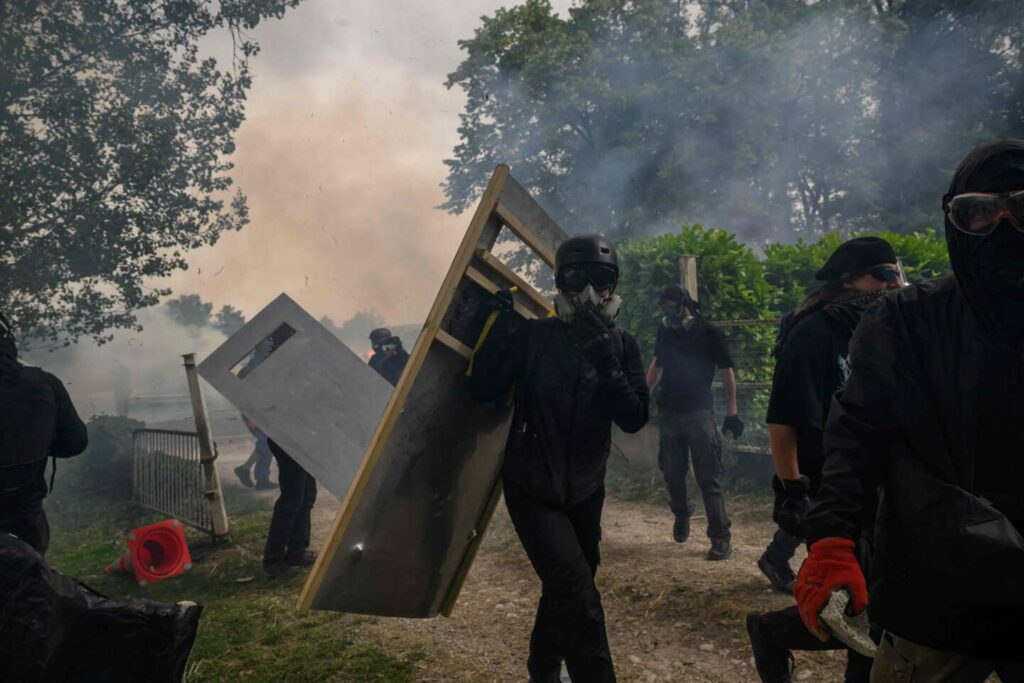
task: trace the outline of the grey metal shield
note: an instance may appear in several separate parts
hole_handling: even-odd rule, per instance
[[[198,366],[198,373],[256,424],[336,497],[344,499],[392,391],[392,386],[285,294],[281,294],[225,342]]]

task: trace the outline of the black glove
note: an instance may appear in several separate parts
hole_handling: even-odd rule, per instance
[[[621,370],[619,358],[623,354],[621,337],[606,325],[590,306],[583,306],[575,311],[570,331],[584,357],[594,366],[600,376],[607,376]]]
[[[510,290],[500,290],[490,294],[482,301],[480,308],[482,315],[486,316],[493,311],[508,312],[514,310],[514,299]]]
[[[487,320],[493,312],[497,311],[498,315],[488,335],[503,339],[514,336],[521,322],[521,318],[514,310],[514,300],[511,292],[507,290],[500,290],[487,296],[481,301],[477,310],[477,317],[476,328],[482,332]]]
[[[722,430],[723,433],[732,433],[734,439],[738,439],[742,434],[744,430],[744,424],[738,415],[730,415],[725,418],[723,423]]]
[[[773,510],[773,519],[781,529],[793,536],[799,538],[803,537],[802,525],[803,517],[810,503],[809,495],[810,483],[806,476],[800,476],[797,480],[781,479],[777,476],[772,477],[772,487],[775,493],[775,500]]]

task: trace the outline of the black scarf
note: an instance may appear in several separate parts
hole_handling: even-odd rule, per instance
[[[782,319],[776,341],[771,354],[777,359],[789,335],[799,322],[816,311],[821,310],[827,315],[847,328],[852,335],[864,311],[884,294],[886,290],[856,290],[850,289],[842,292],[834,298],[829,300],[819,300],[804,308],[800,308],[788,314]]]

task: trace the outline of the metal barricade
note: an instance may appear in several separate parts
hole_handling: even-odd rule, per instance
[[[214,526],[209,507],[201,455],[200,439],[198,433],[172,430],[142,429],[133,432],[133,499],[141,505],[178,519],[187,524],[205,532],[214,533]]]

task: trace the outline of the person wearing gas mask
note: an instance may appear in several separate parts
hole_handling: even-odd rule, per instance
[[[659,398],[659,464],[665,480],[674,517],[673,539],[681,544],[689,538],[692,507],[688,502],[687,477],[691,459],[696,480],[701,491],[708,520],[707,534],[712,541],[707,560],[725,560],[731,555],[731,531],[723,494],[724,470],[721,445],[712,409],[711,386],[715,370],[719,369],[726,393],[727,411],[722,430],[737,439],[745,428],[737,413],[734,365],[722,333],[702,317],[697,303],[680,285],[670,285],[663,290],[657,302],[664,315],[657,334],[654,360],[647,371],[647,384],[652,392],[661,380],[662,389]]]
[[[39,368],[23,366],[19,363],[15,336],[10,321],[0,312],[0,531],[15,535],[44,555],[49,545],[50,531],[42,502],[48,491],[45,475],[47,458],[67,458],[83,453],[88,443],[87,428],[79,417],[63,384],[57,377]]]
[[[1005,681],[1024,681],[1024,649],[1020,648],[1024,609],[1024,466],[1024,226],[1024,140],[1006,140],[977,147],[959,164],[943,202],[946,238],[954,276],[908,287],[866,311],[850,344],[851,377],[832,402],[824,434],[825,461],[820,488],[804,518],[803,529],[810,548],[793,589],[801,615],[809,630],[824,636],[818,614],[833,591],[848,590],[855,613],[868,607],[869,592],[854,550],[873,491],[882,488],[871,568],[870,617],[885,630],[871,673],[871,682],[920,681],[982,682],[994,671]]]
[[[795,577],[788,563],[802,541],[801,518],[820,484],[824,457],[822,432],[833,394],[846,380],[849,370],[849,341],[865,309],[887,292],[902,287],[903,281],[895,254],[889,242],[875,237],[859,237],[839,245],[815,276],[825,284],[811,293],[795,311],[784,317],[773,353],[776,361],[767,415],[772,454],[776,470],[772,483],[776,499],[772,518],[780,526],[757,565],[778,590],[791,594]],[[824,643],[806,629],[795,606],[769,613],[748,613],[746,623],[759,675],[764,683],[781,683],[791,681],[791,650],[829,650],[846,648],[835,638]],[[845,678],[848,683],[868,680],[872,660],[850,650]],[[874,507],[868,505],[864,513],[871,515]]]
[[[499,311],[475,354],[469,383],[473,397],[480,401],[505,401],[513,391],[514,413],[502,471],[505,501],[510,517],[543,587],[534,625],[527,666],[531,682],[557,683],[563,659],[572,680],[602,683],[615,680],[600,598],[594,579],[599,560],[600,521],[605,492],[604,479],[613,422],[626,432],[637,432],[647,422],[649,397],[637,340],[613,324],[622,301],[614,293],[619,273],[617,255],[612,245],[600,235],[583,235],[566,239],[556,251],[556,317],[526,321],[512,311],[512,294],[503,291],[491,297],[485,311]]]
[[[393,386],[397,385],[410,356],[404,349],[400,338],[392,334],[391,330],[387,328],[377,328],[372,331],[369,336],[374,353],[369,360],[369,366],[385,379]]]

